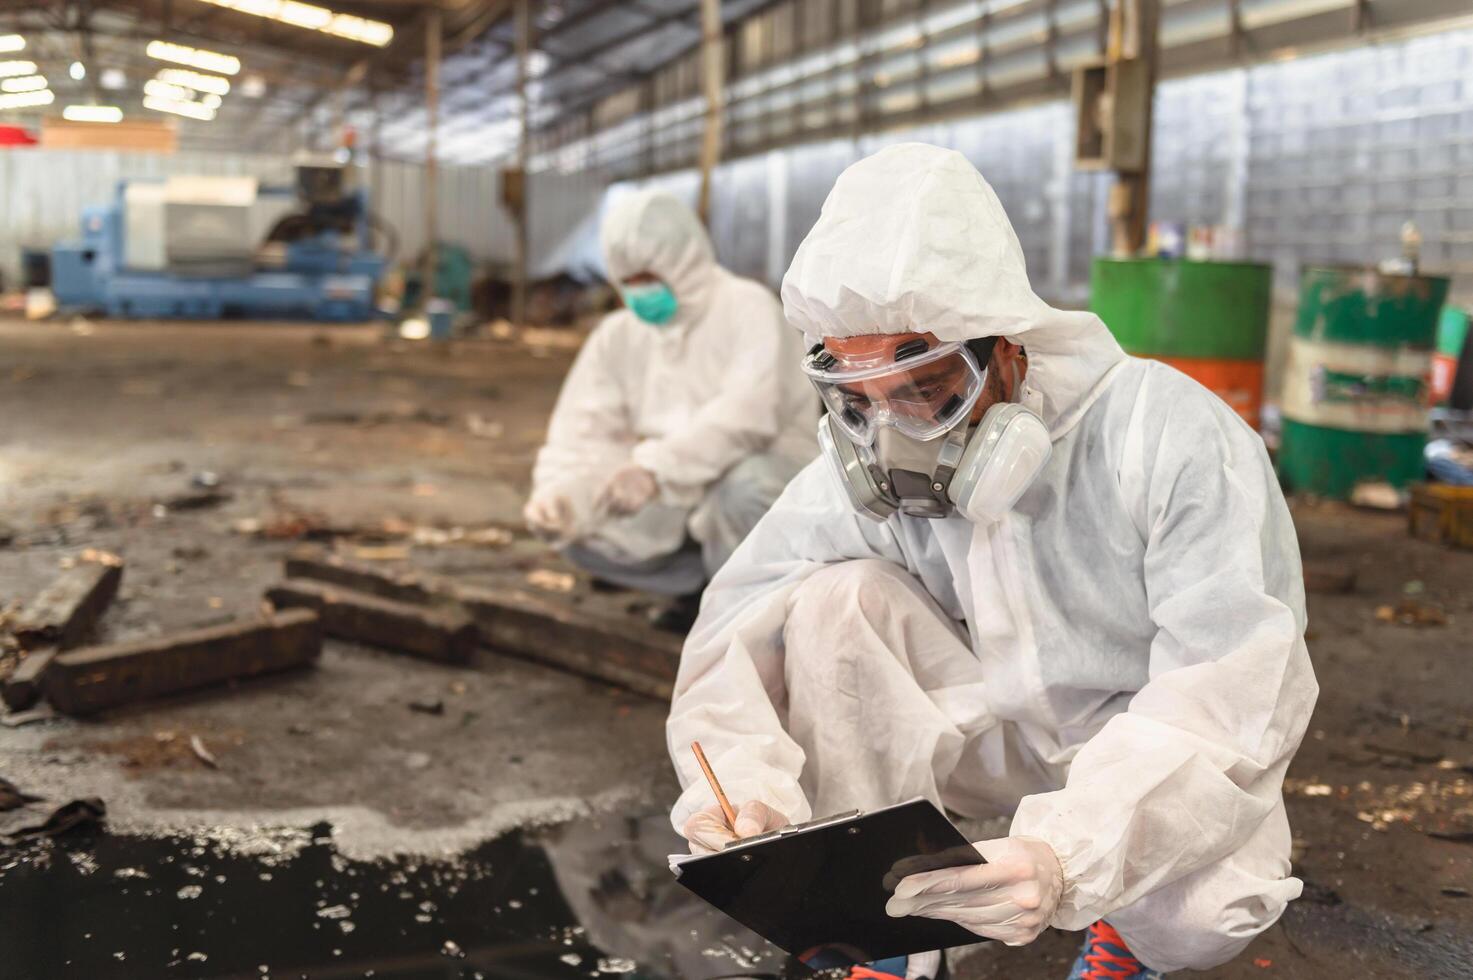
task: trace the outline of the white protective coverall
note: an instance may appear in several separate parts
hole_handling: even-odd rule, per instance
[[[1106,917],[1144,963],[1157,969],[1204,968],[1227,960],[1276,920],[1302,886],[1290,873],[1290,836],[1281,795],[1283,774],[1304,733],[1318,690],[1303,637],[1306,622],[1296,534],[1261,440],[1212,394],[1171,367],[1126,356],[1097,316],[1052,309],[1031,292],[1019,243],[993,190],[961,154],[917,143],[888,148],[844,171],[785,277],[782,294],[788,320],[812,338],[923,330],[952,341],[998,334],[1026,347],[1029,363],[1019,399],[1045,419],[1054,447],[1044,471],[1003,521],[991,526],[897,515],[880,524],[854,514],[826,460],[818,460],[797,477],[710,586],[683,652],[668,728],[670,750],[685,789],[671,816],[676,829],[712,799],[687,746],[699,738],[733,803],[756,798],[796,821],[923,796],[970,817],[1013,812],[1011,833],[1051,844],[1064,870],[1065,890],[1051,926],[1074,931]]]
[[[639,190],[613,203],[601,231],[607,274],[613,283],[643,271],[659,276],[674,293],[679,307],[671,323],[653,327],[622,307],[602,320],[578,355],[562,389],[534,468],[533,494],[560,493],[570,501],[575,519],[568,556],[617,581],[620,569],[633,570],[624,583],[674,595],[697,590],[723,562],[793,477],[816,453],[817,396],[800,372],[801,339],[783,324],[779,305],[770,291],[717,265],[708,236],[692,210],[668,193]],[[610,473],[632,460],[653,474],[660,490],[656,500],[628,518],[598,514],[593,501]],[[701,545],[700,560],[671,561],[690,536]]]

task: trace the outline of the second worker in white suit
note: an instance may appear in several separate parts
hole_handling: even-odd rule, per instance
[[[625,300],[625,308],[609,314],[592,333],[566,378],[533,471],[533,491],[523,513],[530,526],[561,546],[566,557],[598,577],[617,584],[687,599],[670,624],[676,627],[711,574],[719,568],[797,472],[816,454],[817,397],[796,366],[802,343],[784,323],[776,298],[761,284],[736,276],[716,263],[709,238],[692,210],[668,193],[639,190],[612,204],[601,233],[607,275]]]

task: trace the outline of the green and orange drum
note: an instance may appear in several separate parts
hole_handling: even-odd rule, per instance
[[[1094,259],[1091,276],[1091,305],[1128,353],[1161,361],[1174,366],[1217,394],[1253,427],[1258,428],[1263,396],[1264,362],[1271,296],[1271,268],[1260,263],[1148,259],[1101,258]]]
[[[1283,429],[1278,471],[1287,489],[1346,499],[1359,482],[1383,482],[1399,488],[1422,478],[1428,425],[1429,380],[1439,318],[1450,284],[1445,277],[1386,274],[1367,268],[1309,267],[1303,272],[1298,313],[1289,348],[1282,401]]]

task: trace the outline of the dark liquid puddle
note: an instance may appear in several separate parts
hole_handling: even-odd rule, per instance
[[[311,828],[310,842],[288,855],[247,856],[195,838],[78,835],[0,852],[0,976],[10,980],[70,978],[476,978],[705,978],[781,972],[783,955],[679,888],[663,859],[676,842],[662,816],[628,820],[584,821],[499,837],[451,860],[351,861],[336,852],[327,824]]]

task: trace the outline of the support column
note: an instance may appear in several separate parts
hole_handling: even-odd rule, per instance
[[[702,222],[710,226],[710,200],[712,173],[719,160],[722,143],[724,82],[725,78],[722,23],[719,0],[701,0],[702,53],[701,57],[703,85],[706,106],[703,137],[700,156],[700,187],[698,203],[698,212]]]
[[[439,231],[438,210],[438,178],[437,139],[439,100],[439,80],[443,27],[441,10],[434,6],[427,15],[425,85],[427,138],[425,152],[424,195],[426,240],[421,296],[422,302],[426,307],[435,298]]]
[[[512,320],[519,329],[526,325],[527,288],[529,256],[528,213],[527,201],[528,191],[527,169],[529,154],[529,112],[527,90],[528,63],[530,51],[530,21],[528,0],[517,0],[515,9],[516,81],[516,95],[518,106],[517,172],[520,183],[513,210],[516,229],[516,267],[514,273],[512,304]]]
[[[1149,208],[1153,106],[1158,67],[1158,26],[1161,0],[1119,0],[1119,45],[1111,43],[1111,49],[1125,59],[1139,59],[1145,70],[1144,82],[1146,91],[1143,120],[1143,162],[1139,171],[1121,172],[1111,190],[1110,205],[1113,234],[1113,249],[1116,255],[1137,255],[1146,243]]]

